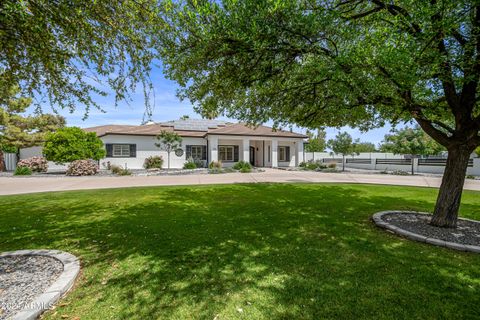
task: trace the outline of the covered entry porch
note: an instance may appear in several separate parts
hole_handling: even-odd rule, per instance
[[[208,162],[215,161],[222,161],[223,165],[227,167],[233,166],[237,161],[245,161],[256,167],[292,167],[297,166],[304,160],[303,139],[289,138],[255,137],[230,136],[208,136]]]

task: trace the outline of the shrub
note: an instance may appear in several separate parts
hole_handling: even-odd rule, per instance
[[[303,161],[299,164],[299,167],[304,168],[306,168],[307,164],[307,162]]]
[[[122,168],[118,173],[117,171],[117,175],[123,176],[132,175],[132,172],[130,170],[126,169],[124,169]]]
[[[32,172],[47,172],[48,168],[48,163],[46,159],[42,157],[35,157],[37,156],[21,160],[17,163],[17,167],[25,167],[29,168]]]
[[[110,169],[113,174],[117,174],[123,170],[124,170],[121,166],[115,165],[110,165]]]
[[[197,168],[203,168],[205,165],[204,161],[203,161],[199,159],[194,159],[193,161],[195,164]]]
[[[197,166],[193,158],[191,157],[189,157],[185,163],[183,167],[183,169],[196,169],[197,167]]]
[[[251,167],[245,167],[247,166],[243,167],[239,170],[241,173],[248,173],[252,171]]]
[[[327,167],[331,169],[336,169],[337,165],[337,163],[335,162],[331,162],[327,164]]]
[[[76,160],[71,162],[68,166],[66,174],[70,176],[81,176],[94,175],[98,173],[98,167],[97,163],[92,160]]]
[[[466,175],[466,179],[474,179],[472,180],[476,179],[475,176],[471,175]]]
[[[209,169],[221,169],[222,167],[222,162],[220,161],[212,161],[209,165]]]
[[[251,164],[248,162],[241,160],[233,165],[233,169],[238,170],[246,169],[250,169],[250,171],[247,172],[249,172],[251,171]]]
[[[319,160],[314,161],[312,160],[307,161],[309,162],[304,163],[304,165],[303,167],[308,170],[317,170],[326,169],[324,168],[328,167]]]
[[[131,175],[132,173],[131,171],[118,165],[110,165],[110,169],[113,174],[124,176],[125,175]]]
[[[24,166],[17,166],[15,171],[14,174],[15,175],[22,175],[22,176],[26,175],[30,175],[32,174],[32,170],[28,167]]]
[[[43,152],[47,160],[53,161],[59,163],[72,162],[76,160],[88,159],[99,160],[105,157],[106,153],[102,140],[98,138],[95,132],[87,132],[77,127],[66,127],[60,129],[53,133],[48,133],[43,147]]]
[[[144,162],[144,168],[147,169],[161,169],[163,165],[164,160],[163,160],[162,156],[151,156],[147,158],[146,158]]]

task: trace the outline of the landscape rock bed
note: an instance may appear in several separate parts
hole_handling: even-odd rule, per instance
[[[457,224],[457,228],[443,228],[435,227],[429,224],[431,218],[431,214],[407,211],[386,211],[377,213],[373,216],[373,220],[377,225],[413,240],[424,242],[435,245],[447,247],[458,250],[476,252],[480,253],[480,222],[467,219],[459,218]]]
[[[78,259],[74,256],[68,253],[55,250],[19,250],[19,251],[0,253],[0,320],[9,319],[18,320],[35,319],[44,311],[52,307],[72,286],[80,270],[80,265]]]
[[[31,303],[35,297],[43,292],[59,277],[63,270],[63,264],[58,260],[54,258],[46,256],[7,256],[5,257],[0,257],[0,319],[6,319],[13,313],[21,309]]]

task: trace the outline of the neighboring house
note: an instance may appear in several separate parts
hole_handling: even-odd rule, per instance
[[[143,167],[144,161],[148,156],[160,155],[164,158],[166,167],[167,153],[154,145],[159,141],[155,138],[162,130],[173,131],[182,137],[181,151],[171,153],[170,168],[182,168],[189,157],[202,160],[207,164],[213,161],[221,160],[224,166],[228,167],[241,160],[247,161],[257,167],[279,167],[298,166],[304,159],[303,143],[307,136],[297,133],[281,130],[275,130],[266,126],[251,127],[240,123],[229,123],[224,121],[212,120],[185,119],[161,123],[151,123],[139,126],[131,125],[106,125],[83,129],[89,132],[95,132],[100,139],[104,142],[107,154],[105,159],[100,160],[101,167],[105,168],[108,163],[118,165],[132,169],[139,169]],[[24,152],[31,156],[33,152]],[[41,153],[41,149],[36,151],[37,154]]]

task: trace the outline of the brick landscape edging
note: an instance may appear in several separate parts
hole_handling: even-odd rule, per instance
[[[397,234],[405,237],[414,241],[423,242],[434,245],[444,247],[461,251],[465,251],[477,253],[480,253],[480,246],[471,245],[467,245],[446,241],[439,239],[426,237],[422,235],[405,230],[391,224],[387,222],[382,219],[383,215],[389,214],[404,213],[430,215],[429,213],[412,211],[384,211],[373,214],[372,218],[375,224],[380,227],[391,231]],[[478,222],[479,221],[463,218],[458,218],[462,220]]]
[[[33,320],[38,318],[42,313],[50,308],[72,287],[77,276],[80,270],[80,263],[78,258],[69,253],[56,250],[17,250],[19,251],[5,252],[0,254],[0,258],[11,256],[44,256],[51,257],[60,261],[63,265],[63,271],[53,284],[48,287],[47,289],[28,304],[31,307],[22,309],[9,318],[15,320]]]

